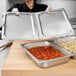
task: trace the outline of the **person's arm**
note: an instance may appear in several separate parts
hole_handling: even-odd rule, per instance
[[[47,6],[49,5],[41,4],[42,6],[42,10],[45,10],[46,13],[49,13],[51,11],[51,7]]]
[[[18,8],[18,4],[13,5],[11,8],[10,8],[6,11],[8,12],[13,12],[11,11],[15,8]]]
[[[15,15],[19,15],[18,4],[13,5],[11,8],[10,8],[6,11],[8,12],[12,12],[17,14]]]

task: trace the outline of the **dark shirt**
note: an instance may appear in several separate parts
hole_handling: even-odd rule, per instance
[[[24,3],[20,4],[16,4],[9,9],[8,8],[8,12],[11,12],[13,8],[18,8],[19,12],[38,12],[45,11],[48,6],[43,4],[39,4],[35,3],[33,9],[29,9],[29,7],[25,4],[27,3]]]

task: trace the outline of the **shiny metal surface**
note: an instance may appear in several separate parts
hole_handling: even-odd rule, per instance
[[[13,39],[11,40],[16,39],[31,39],[29,38],[33,39],[36,39],[37,37],[35,34],[35,30],[33,20],[32,14],[28,13],[22,13],[18,15],[20,16],[17,16],[13,13],[6,13],[5,16],[4,20],[5,19],[3,28],[5,28],[1,30],[3,30],[2,37],[4,39]]]
[[[72,53],[68,51],[63,48],[60,47],[54,43],[46,41],[39,41],[41,42],[37,42],[29,43],[21,44],[21,45],[24,50],[31,58],[39,67],[43,67],[43,68],[51,66],[53,66],[65,63],[69,60],[72,55],[75,55],[73,54]],[[48,46],[46,45],[51,46],[57,49],[66,55],[66,56],[58,58],[47,60],[40,60],[34,57],[27,49],[32,47],[39,46]]]
[[[59,45],[58,43],[65,42],[73,40],[76,40],[76,35],[70,35],[72,36],[62,37],[60,38],[55,40],[54,42]],[[76,59],[76,56],[73,56],[74,59]],[[69,50],[68,49],[68,51],[69,51]],[[71,51],[72,51],[72,50],[71,49]],[[76,53],[75,52],[75,54],[76,54]]]
[[[71,35],[69,36],[61,37],[55,40],[56,43],[61,42],[67,41],[68,39],[68,41],[72,40],[76,40],[76,35]]]
[[[60,10],[54,10],[48,13],[50,14],[45,13],[47,12],[32,13],[21,13],[19,14],[21,15],[17,16],[13,13],[9,13],[5,14],[4,19],[2,31],[2,38],[5,39],[10,39],[14,40],[19,39],[34,40],[41,39],[46,39],[56,37],[60,37],[68,35],[70,35],[74,34],[73,28],[72,27],[67,17],[66,12],[62,9],[58,9]]]
[[[58,37],[65,36],[71,33],[69,32],[73,30],[69,21],[68,22],[68,17],[64,9],[59,9],[61,10],[55,10],[50,12],[49,14],[43,13],[39,15],[40,24],[42,32],[39,33],[43,33],[41,34],[45,37]]]

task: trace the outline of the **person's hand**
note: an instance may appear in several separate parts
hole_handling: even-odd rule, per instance
[[[18,8],[13,8],[12,12],[16,14],[16,15],[20,15],[19,14]]]
[[[49,13],[51,10],[51,8],[48,8],[44,11],[49,14]]]

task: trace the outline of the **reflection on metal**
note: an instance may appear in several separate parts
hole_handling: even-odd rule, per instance
[[[3,27],[2,38],[5,39],[13,39],[11,40],[22,39],[31,40],[44,39],[58,37],[69,35],[74,34],[74,32],[70,23],[68,19],[67,15],[63,9],[58,9],[60,10],[54,10],[50,12],[49,13],[49,14],[45,12],[33,13],[35,14],[29,13],[21,13],[19,14],[21,15],[17,16],[13,13],[7,13],[4,18],[4,20],[5,20],[3,24],[4,24]],[[4,30],[5,29],[7,30]]]

